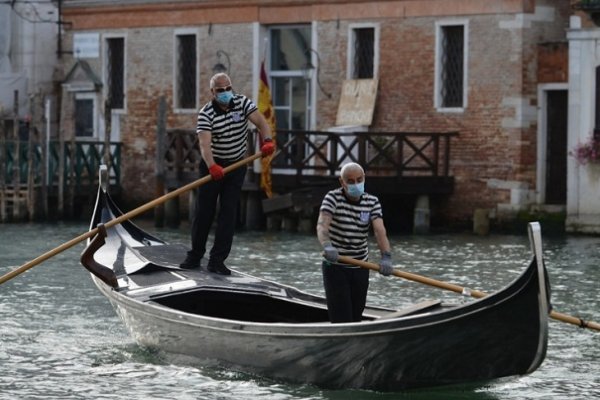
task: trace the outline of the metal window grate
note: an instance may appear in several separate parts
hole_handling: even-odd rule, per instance
[[[463,83],[464,61],[463,57],[464,51],[464,26],[447,26],[442,28],[441,83],[441,98],[443,107],[463,107]]]
[[[196,42],[196,35],[179,35],[177,41],[178,45],[177,86],[177,107],[187,109],[196,108],[196,92],[197,94],[196,79],[197,74],[196,67],[197,63]]]
[[[368,79],[373,78],[374,74],[374,28],[359,28],[354,30],[354,35],[355,39],[354,44],[354,60],[353,79]]]
[[[107,72],[108,104],[111,109],[124,109],[124,38],[111,38],[107,40]]]

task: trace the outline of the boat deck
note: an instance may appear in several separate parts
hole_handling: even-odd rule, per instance
[[[325,298],[306,293],[285,285],[256,278],[234,270],[231,275],[225,276],[208,272],[205,266],[195,269],[182,269],[178,267],[185,258],[187,248],[181,244],[142,246],[132,248],[138,257],[146,262],[146,266],[136,272],[118,276],[120,293],[144,302],[151,302],[193,314],[255,322],[320,323],[329,321]],[[429,300],[401,310],[372,307],[365,308],[364,320],[389,319],[442,310],[441,300]]]

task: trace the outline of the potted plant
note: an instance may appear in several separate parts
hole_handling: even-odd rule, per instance
[[[573,5],[573,8],[577,10],[581,10],[588,13],[594,23],[598,26],[600,26],[600,0],[580,0]]]

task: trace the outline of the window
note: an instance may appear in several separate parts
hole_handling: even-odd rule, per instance
[[[600,135],[600,66],[596,67],[595,76],[596,74],[595,91],[595,118],[594,137]]]
[[[107,93],[106,93],[108,104],[111,109],[125,109],[125,95],[124,91],[125,87],[125,62],[125,52],[124,37],[119,37],[117,38],[106,38],[106,79]]]
[[[289,130],[306,130],[310,128],[310,95],[311,81],[305,75],[306,67],[311,59],[311,25],[294,25],[292,26],[271,27],[269,31],[270,41],[270,65],[271,69],[269,75],[271,79],[270,86],[278,129]],[[280,157],[274,161],[275,165],[291,165],[293,155],[303,154],[304,149],[299,149],[295,144],[288,147],[289,153],[284,157]],[[277,136],[278,143],[283,144],[293,139],[291,134],[282,133]]]
[[[436,64],[435,106],[439,109],[454,109],[459,110],[466,108],[466,70],[467,50],[466,46],[467,40],[466,25],[461,23],[454,24],[441,24],[437,27]]]
[[[176,36],[175,47],[175,92],[174,96],[175,102],[175,108],[180,109],[196,109],[197,105],[197,45],[196,34],[180,34]]]
[[[373,71],[374,61],[373,63],[374,55],[374,28],[359,28],[353,30],[354,44],[352,54],[352,64],[353,68],[352,79],[368,79],[373,78],[374,74]]]
[[[96,118],[95,99],[93,94],[76,94],[75,99],[75,134],[76,138],[80,138],[89,139],[95,137],[95,132],[96,128],[95,123]]]

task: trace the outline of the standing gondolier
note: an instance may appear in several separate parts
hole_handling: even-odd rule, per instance
[[[322,271],[330,321],[336,323],[361,321],[366,302],[369,280],[369,270],[351,265],[338,263],[338,257],[342,255],[356,259],[366,261],[369,255],[368,240],[369,229],[371,225],[381,254],[379,273],[388,277],[393,271],[389,241],[383,221],[382,208],[377,197],[364,192],[365,175],[362,167],[356,163],[348,163],[342,167],[339,180],[342,187],[328,192],[324,197],[320,210],[317,226],[317,236],[324,250],[324,260],[322,266]]]
[[[268,123],[252,101],[242,94],[234,94],[231,81],[226,73],[218,73],[211,78],[210,87],[213,98],[199,112],[197,122],[197,132],[202,160],[200,164],[200,176],[211,175],[212,181],[198,188],[197,199],[191,228],[192,248],[188,253],[185,261],[181,264],[181,268],[198,268],[206,250],[206,242],[216,211],[217,201],[220,203],[214,242],[211,249],[207,267],[210,272],[226,275],[231,273],[224,263],[229,254],[232,245],[239,199],[246,172],[245,165],[225,175],[222,169],[240,160],[247,154],[248,121],[252,122],[258,129],[264,143],[261,149],[263,157],[272,154],[275,149]]]

